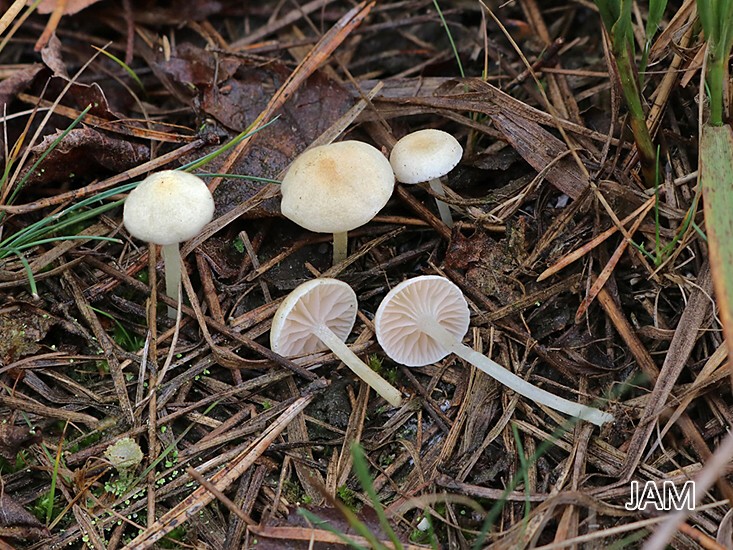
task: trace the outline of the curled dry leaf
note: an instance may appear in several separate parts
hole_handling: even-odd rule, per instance
[[[50,183],[58,181],[66,181],[73,178],[93,178],[98,176],[101,169],[112,173],[123,172],[144,162],[149,154],[148,146],[126,139],[116,138],[88,127],[72,129],[51,153],[43,160],[43,169],[30,176],[29,183]],[[51,145],[61,134],[60,130],[44,138],[42,142],[33,148],[30,160],[27,164],[31,166],[36,159],[47,151]]]
[[[66,65],[63,60],[61,43],[57,36],[53,33],[46,46],[41,51],[41,56],[44,63],[53,71],[55,75],[68,78],[68,73],[66,67]]]
[[[5,494],[0,494],[0,537],[7,537],[17,539],[24,539],[37,540],[43,537],[49,536],[48,530],[38,520],[38,519],[26,510],[13,498]]]
[[[24,426],[15,426],[8,424],[0,424],[0,457],[12,462],[14,461],[18,452],[32,444],[40,442],[41,436],[38,431],[33,431]]]
[[[15,98],[18,93],[24,91],[32,84],[38,73],[45,69],[41,63],[37,63],[22,69],[16,71],[10,76],[0,82],[0,109],[6,108],[10,113],[10,104]]]

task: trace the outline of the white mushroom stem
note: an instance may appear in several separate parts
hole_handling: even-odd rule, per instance
[[[348,254],[348,232],[339,232],[337,233],[333,233],[333,266],[345,260]]]
[[[453,226],[453,219],[448,205],[443,201],[436,198],[436,203],[441,219],[445,225],[452,229]],[[429,186],[432,191],[438,195],[445,196],[445,191],[439,178],[435,178],[429,181]]]
[[[600,410],[567,400],[535,386],[501,366],[495,362],[458,341],[433,318],[425,316],[419,320],[419,324],[423,331],[453,353],[481,370],[502,384],[523,396],[533,401],[569,415],[588,421],[599,426],[606,422],[613,422],[613,416]]]
[[[181,282],[181,269],[182,261],[179,249],[179,243],[163,245],[161,252],[164,264],[164,268],[166,289],[166,295],[177,302],[179,295],[179,290]],[[176,319],[177,309],[170,306],[168,308],[168,316],[172,319]]]
[[[325,325],[321,324],[314,328],[314,333],[319,339],[326,346],[361,379],[365,382],[389,403],[395,407],[400,407],[402,400],[400,392],[358,358],[338,336]]]

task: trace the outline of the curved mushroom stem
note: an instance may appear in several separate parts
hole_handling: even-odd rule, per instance
[[[338,336],[325,325],[320,325],[314,328],[315,335],[345,364],[361,379],[365,382],[381,396],[394,407],[400,407],[402,400],[400,392],[358,358]]]
[[[441,219],[445,225],[452,229],[453,226],[453,219],[448,205],[444,202],[436,198],[436,203]],[[431,190],[438,195],[445,196],[445,191],[439,178],[435,178],[429,181],[429,185]]]
[[[444,347],[481,370],[502,384],[523,396],[533,401],[569,415],[585,420],[599,426],[606,422],[613,422],[613,416],[597,409],[567,400],[535,386],[486,357],[458,341],[435,320],[431,318],[420,318],[421,328]]]
[[[163,245],[161,252],[163,258],[166,289],[166,295],[175,301],[178,301],[180,284],[181,284],[181,267],[182,261],[179,249],[179,243],[168,245]],[[175,320],[177,312],[176,308],[168,306],[168,317]]]
[[[343,261],[347,258],[348,252],[348,232],[340,232],[338,233],[333,233],[333,266]]]

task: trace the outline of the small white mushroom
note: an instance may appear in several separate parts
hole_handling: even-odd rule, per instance
[[[402,282],[390,291],[379,306],[375,318],[377,339],[384,350],[394,361],[409,366],[422,366],[438,361],[452,352],[522,396],[561,412],[599,425],[613,420],[613,416],[597,409],[567,400],[535,386],[460,342],[469,328],[469,311],[467,303],[460,289],[448,279],[438,276],[420,276]]]
[[[428,182],[430,187],[436,194],[444,196],[445,192],[439,179],[449,173],[458,163],[461,159],[463,150],[459,142],[451,135],[443,131],[434,129],[424,129],[409,134],[400,139],[394,146],[390,155],[390,162],[397,180],[402,183],[413,184]],[[453,227],[453,221],[448,205],[443,201],[435,199],[441,219],[449,227]]]
[[[215,207],[213,198],[204,181],[192,174],[176,170],[169,170],[151,174],[130,193],[124,204],[123,217],[124,225],[132,236],[147,242],[163,246],[161,251],[164,262],[166,294],[174,300],[178,299],[181,276],[181,260],[179,244],[196,236],[213,217]],[[169,318],[176,318],[176,309],[168,307]]]
[[[282,181],[281,190],[282,194],[281,211],[284,216],[308,230],[321,233],[334,233],[333,263],[338,263],[347,257],[347,232],[367,223],[385,206],[393,191],[395,179],[389,162],[380,151],[368,144],[356,141],[343,141],[310,149],[302,154],[292,163]]]
[[[396,407],[401,404],[400,392],[360,360],[344,343],[351,331],[355,322],[357,309],[357,299],[353,289],[347,284],[336,279],[320,278],[301,284],[286,297],[273,317],[270,338],[272,350],[284,357],[312,353],[329,349],[359,377],[392,405]]]

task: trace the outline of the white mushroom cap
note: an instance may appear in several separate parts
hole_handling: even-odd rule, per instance
[[[123,217],[124,225],[132,236],[147,242],[162,245],[173,245],[195,237],[213,217],[215,206],[211,193],[203,180],[193,174],[176,170],[168,170],[151,174],[130,193],[124,204]]]
[[[310,149],[294,160],[281,184],[282,200],[281,209],[284,216],[310,231],[325,233],[337,233],[349,231],[367,223],[385,206],[393,191],[395,179],[389,162],[380,151],[368,144],[356,141],[343,141]]]
[[[434,319],[459,342],[469,328],[469,309],[462,292],[455,284],[443,277],[430,275],[412,278],[397,285],[385,296],[376,313],[375,324],[377,338],[382,348],[394,361],[407,366],[422,366],[439,361],[451,352],[422,330],[420,319],[427,316]]]
[[[271,349],[282,356],[290,356],[317,352],[328,348],[315,333],[315,329],[323,323],[341,340],[345,342],[355,323],[357,308],[357,298],[355,292],[347,283],[335,279],[323,278],[309,281],[298,286],[280,305],[273,318],[270,336]]]
[[[397,180],[402,183],[413,184],[429,181],[443,176],[450,172],[460,161],[463,153],[462,146],[453,136],[441,130],[429,129],[423,129],[409,134],[400,139],[395,145],[390,155],[390,163]]]

